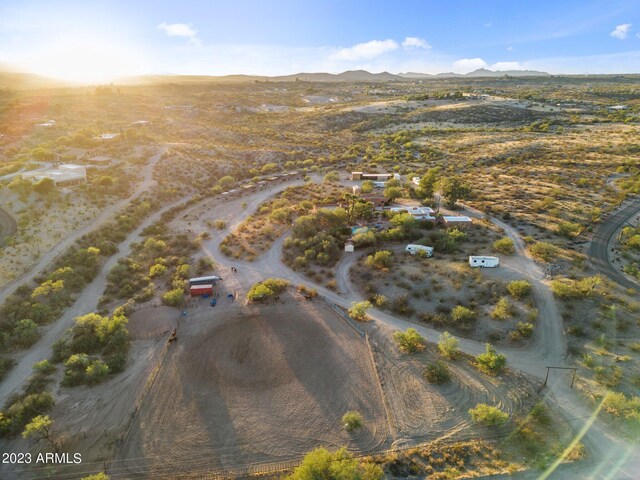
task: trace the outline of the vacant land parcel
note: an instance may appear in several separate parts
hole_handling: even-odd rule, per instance
[[[388,435],[383,404],[374,369],[365,341],[327,306],[320,302],[301,302],[283,297],[277,304],[253,308],[222,304],[214,309],[204,306],[179,327],[178,341],[171,348],[160,372],[144,403],[121,452],[123,459],[141,459],[127,462],[129,475],[151,475],[189,473],[220,470],[232,472],[256,465],[298,458],[319,444],[335,448],[345,444],[355,451],[368,452],[384,446]],[[361,411],[364,427],[353,433],[346,432],[340,418],[349,410]]]

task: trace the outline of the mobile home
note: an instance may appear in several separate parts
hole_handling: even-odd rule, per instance
[[[426,246],[415,244],[408,244],[404,250],[414,256],[417,252],[421,251],[425,252],[427,257],[432,257],[434,251],[433,247]]]
[[[198,285],[216,285],[217,282],[221,280],[221,278],[216,276],[212,276],[189,278],[189,283],[191,286]]]
[[[469,265],[472,267],[497,267],[499,264],[499,258],[492,256],[469,256]]]

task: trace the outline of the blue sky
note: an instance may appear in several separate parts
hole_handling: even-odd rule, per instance
[[[0,0],[0,63],[13,65],[19,69],[63,77],[84,78],[141,73],[220,74],[240,73],[276,75],[308,71],[337,72],[360,68],[375,71],[436,73],[446,71],[466,72],[481,67],[502,70],[514,68],[544,70],[553,73],[640,73],[640,2],[627,0],[449,1],[368,1],[330,0],[313,2],[304,0],[166,1],[112,1],[72,0],[64,1]]]

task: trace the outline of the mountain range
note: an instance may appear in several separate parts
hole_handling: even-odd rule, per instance
[[[229,75],[224,76],[190,75],[148,75],[123,78],[113,82],[117,84],[129,84],[172,83],[197,84],[220,81],[233,82],[251,81],[266,82],[270,81],[277,82],[297,81],[318,82],[385,82],[453,78],[478,78],[487,77],[492,78],[508,76],[513,77],[550,77],[549,73],[536,71],[524,70],[493,71],[482,68],[466,74],[448,73],[431,74],[411,72],[395,74],[387,72],[373,73],[363,70],[346,71],[338,74],[326,73],[300,73],[291,75],[277,76]],[[69,83],[39,75],[12,71],[0,64],[0,88],[34,89],[43,88],[54,88],[70,86]]]

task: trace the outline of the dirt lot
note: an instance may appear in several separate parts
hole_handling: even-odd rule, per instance
[[[444,385],[431,385],[423,378],[422,374],[427,364],[442,359],[438,354],[436,344],[429,344],[426,350],[419,354],[405,355],[398,350],[392,338],[393,330],[380,323],[367,325],[375,360],[389,407],[391,424],[396,438],[395,445],[402,446],[444,438],[457,440],[478,437],[487,433],[482,428],[474,425],[467,411],[481,402],[498,407],[511,414],[521,413],[534,403],[537,396],[533,384],[522,375],[506,372],[496,377],[491,377],[478,372],[469,362],[469,357],[447,362],[452,379]]]
[[[388,435],[383,405],[366,342],[322,302],[302,302],[288,297],[275,304],[258,307],[241,306],[224,298],[214,310],[203,301],[199,308],[192,310],[180,326],[178,340],[169,352],[156,381],[148,394],[120,453],[120,458],[140,460],[126,462],[129,475],[152,476],[169,472],[174,474],[220,469],[234,471],[253,465],[296,458],[318,445],[333,447],[347,445],[351,450],[367,452],[385,445]],[[341,424],[341,415],[350,410],[361,411],[365,426],[355,434],[347,434]]]

